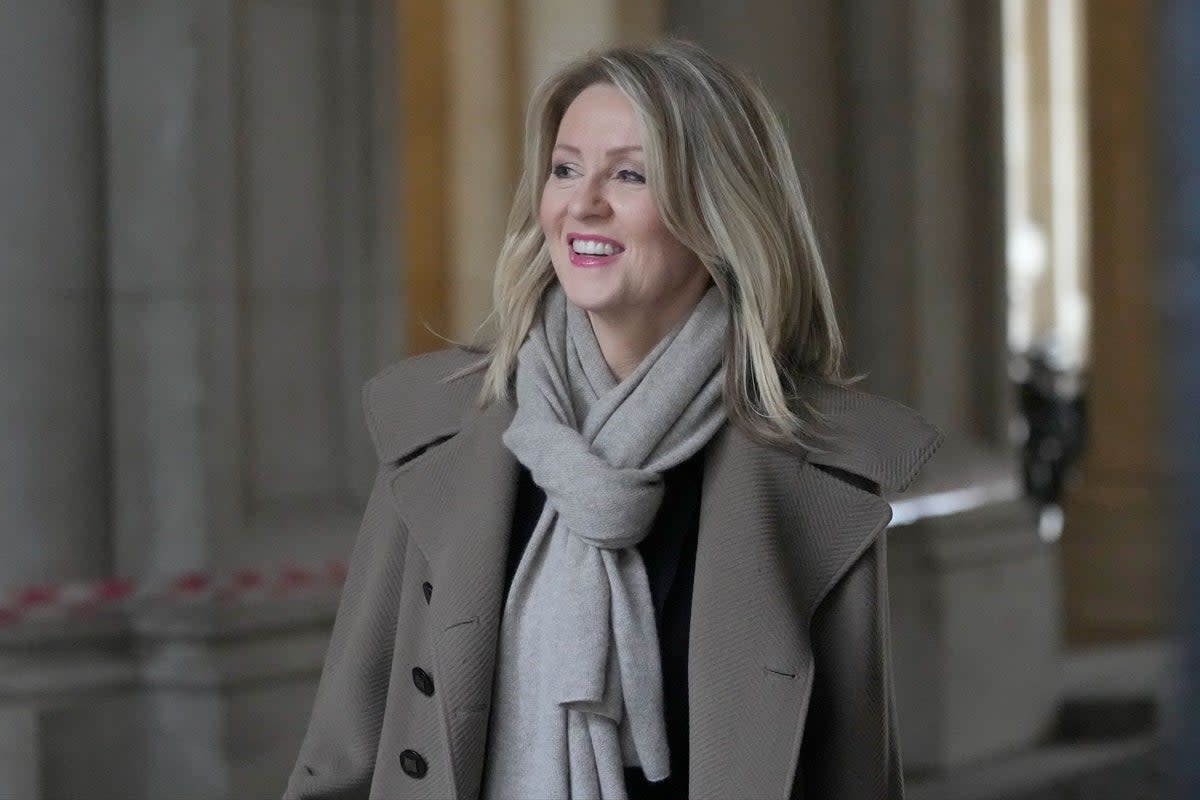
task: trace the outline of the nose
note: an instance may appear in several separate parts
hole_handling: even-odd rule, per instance
[[[568,209],[572,216],[578,219],[584,219],[607,215],[611,210],[603,191],[603,187],[598,179],[589,178],[578,182],[569,203]]]

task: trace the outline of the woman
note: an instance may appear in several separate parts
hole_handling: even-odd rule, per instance
[[[308,731],[285,796],[403,798],[761,797],[888,798],[903,796],[891,690],[883,532],[891,512],[880,491],[903,489],[940,443],[941,434],[904,406],[850,389],[839,376],[841,348],[828,285],[781,125],[756,87],[693,45],[667,42],[592,54],[558,71],[535,92],[527,120],[525,163],[495,278],[493,331],[482,348],[450,349],[405,360],[367,383],[364,406],[381,465],[355,549]]]

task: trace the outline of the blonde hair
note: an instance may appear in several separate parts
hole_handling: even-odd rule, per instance
[[[559,124],[569,104],[585,89],[596,84],[612,84],[630,100],[642,129],[648,176],[665,227],[698,256],[731,309],[725,356],[724,402],[729,419],[757,441],[784,447],[814,447],[821,415],[804,399],[801,382],[812,378],[840,384],[854,382],[841,377],[843,346],[816,237],[782,125],[762,91],[752,82],[692,43],[669,38],[646,46],[622,46],[591,53],[562,67],[535,90],[526,115],[523,171],[516,190],[494,276],[492,312],[476,332],[469,350],[486,353],[486,358],[451,377],[455,378],[487,368],[477,404],[511,399],[518,352],[537,314],[544,292],[556,278],[539,220],[540,195],[548,175]]]

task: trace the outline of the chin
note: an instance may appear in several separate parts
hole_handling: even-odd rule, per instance
[[[559,280],[569,301],[583,310],[595,313],[609,311],[620,305],[619,293],[609,280],[587,280],[585,275],[566,274],[566,280],[560,271]],[[579,270],[572,266],[571,270]]]

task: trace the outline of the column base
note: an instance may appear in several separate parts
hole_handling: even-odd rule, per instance
[[[36,800],[71,797],[117,800],[183,797],[205,800],[282,796],[305,731],[327,646],[340,589],[331,587],[292,598],[247,605],[204,603],[156,606],[136,612],[134,618],[109,618],[86,624],[49,620],[0,631],[0,796]]]
[[[36,799],[66,797],[127,797],[140,783],[140,762],[127,756],[142,749],[136,666],[123,645],[123,624],[110,616],[91,620],[21,622],[0,632],[0,789],[3,796]]]
[[[282,796],[307,726],[329,638],[329,626],[336,608],[337,591],[296,602],[280,602],[257,608],[222,608],[186,610],[158,609],[134,623],[142,651],[142,690],[147,732],[145,798],[174,796],[179,786],[187,786],[190,797],[215,799]]]
[[[970,485],[984,498],[1001,496],[1008,485],[1009,500],[990,499],[973,508],[918,520],[889,529],[889,583],[893,652],[893,669],[902,749],[907,772],[940,771],[1026,747],[1046,735],[1053,726],[1059,698],[1061,639],[1057,549],[1039,538],[1035,509],[1027,500],[1016,496],[1007,464],[995,463],[991,481],[976,473]],[[960,465],[941,477],[961,472]]]

